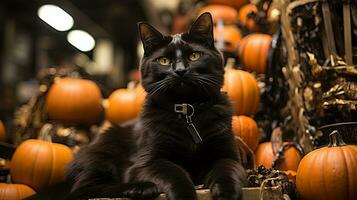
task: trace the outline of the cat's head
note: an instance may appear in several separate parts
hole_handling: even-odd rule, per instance
[[[221,53],[214,47],[213,28],[212,16],[208,13],[202,13],[197,19],[188,31],[184,33],[170,36],[166,36],[162,34],[149,24],[145,23],[139,23],[139,31],[141,39],[143,43],[144,51],[144,56],[140,65],[142,84],[149,96],[164,97],[170,98],[176,100],[186,100],[198,98],[208,98],[211,96],[219,94],[223,81],[224,70],[223,63],[223,59]]]

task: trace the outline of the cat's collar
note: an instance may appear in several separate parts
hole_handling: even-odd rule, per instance
[[[188,125],[187,128],[192,137],[192,138],[196,144],[203,142],[201,137],[192,120],[192,116],[194,115],[195,111],[194,106],[190,104],[184,103],[180,104],[174,104],[174,111],[175,113],[179,113],[180,116],[181,114],[185,116],[187,124]]]
[[[195,111],[194,106],[190,104],[184,103],[180,104],[174,104],[174,112],[177,113],[185,115],[192,117]]]
[[[198,113],[204,110],[208,109],[215,104],[215,101],[209,101],[205,102],[202,102],[194,104],[186,103],[174,103],[172,108],[171,106],[171,110],[178,114],[178,115],[180,119],[182,115],[188,115],[192,117],[195,113]],[[170,105],[172,106],[172,104]]]

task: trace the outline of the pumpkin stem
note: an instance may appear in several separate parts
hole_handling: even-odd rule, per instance
[[[53,127],[53,125],[48,123],[46,124],[44,124],[40,131],[38,138],[38,139],[50,142],[52,142],[52,137],[50,133]]]
[[[229,69],[233,69],[235,65],[235,59],[233,58],[228,58],[226,63],[225,68]]]
[[[342,137],[337,130],[332,131],[329,135],[329,137],[330,141],[328,147],[344,146],[347,144],[343,141]]]
[[[134,90],[136,85],[135,81],[130,81],[129,83],[128,81],[127,88],[127,89],[133,91]]]

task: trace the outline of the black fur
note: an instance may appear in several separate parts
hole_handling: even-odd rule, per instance
[[[144,44],[145,54],[141,64],[142,80],[143,86],[148,93],[145,104],[139,119],[123,126],[114,126],[100,136],[93,142],[76,155],[69,169],[68,179],[73,185],[67,199],[82,199],[98,197],[129,197],[135,199],[154,199],[159,193],[164,192],[170,200],[197,199],[194,185],[202,184],[211,189],[214,199],[240,199],[241,188],[246,182],[245,171],[238,161],[238,156],[235,150],[231,127],[231,107],[226,95],[220,92],[223,81],[224,68],[221,54],[215,48],[213,44],[212,23],[211,14],[205,13],[199,17],[188,32],[181,35],[171,36],[164,36],[148,24],[140,23],[139,28],[141,38]],[[188,103],[194,105],[195,112],[191,119],[204,140],[196,145],[187,129],[186,117],[174,112],[174,105],[178,103]],[[163,56],[168,57],[171,61],[169,65],[161,65],[157,59]],[[188,56],[193,52],[197,52],[202,56],[196,61],[189,61]],[[176,71],[180,68],[185,72],[180,74]]]

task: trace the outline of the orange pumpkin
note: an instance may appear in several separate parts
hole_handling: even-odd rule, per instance
[[[65,177],[65,168],[68,163],[73,159],[73,155],[71,150],[66,146],[61,144],[51,143],[46,141],[30,139],[25,141],[18,146],[13,156],[11,161],[10,172],[13,182],[18,183],[25,184],[32,187],[37,191],[47,186],[63,181]]]
[[[1,142],[5,141],[6,137],[6,133],[5,128],[1,120],[0,121],[0,141],[3,141]]]
[[[36,193],[35,192],[35,191],[29,187],[25,185],[21,184],[10,184],[0,183],[0,200],[21,200],[26,198]]]
[[[209,5],[204,7],[199,11],[199,15],[205,12],[210,12],[212,16],[213,22],[216,24],[220,22],[221,22],[224,24],[233,24],[237,23],[238,18],[238,14],[236,10],[233,8],[228,6],[222,5]]]
[[[301,198],[305,200],[335,200],[339,199],[348,200],[353,200],[357,199],[357,145],[346,145],[337,131],[335,131],[330,134],[330,142],[328,146],[313,151],[307,154],[302,160],[299,165],[296,177],[296,185]]]
[[[245,71],[226,68],[224,78],[224,84],[222,90],[226,92],[231,101],[236,115],[246,115],[248,116],[253,115],[257,112],[259,104],[260,98],[260,91],[256,80],[253,75]]]
[[[213,30],[214,32],[214,37],[216,45],[217,48],[222,51],[229,52],[236,54],[238,47],[240,39],[241,41],[242,36],[239,29],[235,26],[231,26],[227,25],[225,26],[215,26]]]
[[[251,31],[257,31],[258,29],[256,25],[255,24],[254,20],[248,17],[249,14],[252,13],[257,13],[258,11],[256,5],[252,4],[246,4],[239,10],[238,15],[238,20],[241,26]]]
[[[111,122],[114,123],[119,124],[135,118],[138,114],[140,109],[138,107],[137,94],[134,89],[120,89],[116,90],[110,95],[108,99],[108,103],[106,111],[106,119]]]
[[[68,78],[63,78],[56,81],[55,82],[50,89],[46,100],[48,116],[51,119],[57,120],[64,123],[68,123],[90,125],[97,122],[99,120],[101,113],[101,102],[102,98],[100,90],[97,85],[93,82],[89,80],[78,79]]]
[[[266,69],[268,51],[269,51],[271,43],[271,36],[266,34],[254,33],[256,34],[251,34],[245,37],[240,41],[238,54],[241,62],[242,63],[245,70],[250,72],[265,73]]]
[[[248,1],[250,0],[209,0],[210,3],[215,4],[220,4],[230,6],[235,8],[238,9],[242,6],[250,2]]]
[[[242,116],[233,116],[232,120],[232,124],[233,130],[234,135],[241,137],[244,142],[254,151],[258,145],[259,139],[258,130],[256,122],[251,118],[246,116],[240,115]]]
[[[298,167],[299,163],[301,159],[301,155],[298,150],[294,147],[288,147],[284,152],[283,158],[277,162],[275,169],[281,170],[285,171],[290,170],[296,171]],[[271,168],[274,160],[275,160],[275,156],[273,152],[272,143],[270,142],[266,142],[259,144],[255,152],[256,160],[256,166],[263,165],[267,168]]]

